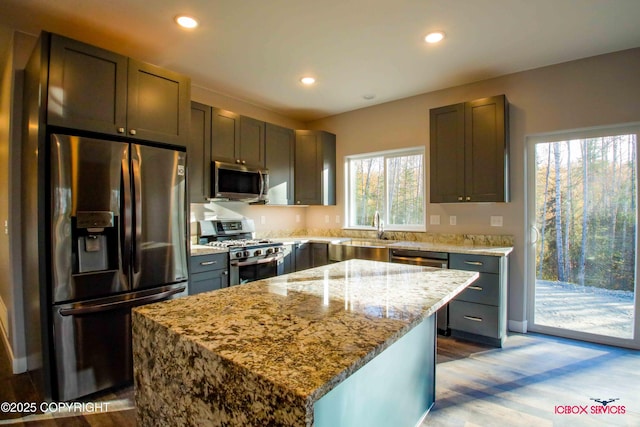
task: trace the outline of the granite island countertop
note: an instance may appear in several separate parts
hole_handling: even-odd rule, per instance
[[[222,393],[223,385],[241,385],[242,393],[235,390],[229,396],[241,395],[233,405],[217,409],[216,418],[238,425],[249,421],[246,414],[264,411],[273,422],[291,425],[309,425],[313,418],[312,404],[453,298],[478,277],[478,273],[354,259],[207,293],[136,308],[133,312],[134,324],[134,358],[139,420],[163,414],[171,419],[169,402],[181,401],[180,408],[193,408],[190,417],[202,420],[199,410],[203,393]],[[176,380],[182,383],[179,395],[163,395],[160,377],[169,388]],[[172,368],[169,373],[160,362],[169,356]],[[201,386],[205,377],[218,385]],[[161,347],[163,356],[155,356]]]

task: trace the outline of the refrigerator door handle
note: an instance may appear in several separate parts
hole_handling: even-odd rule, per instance
[[[185,286],[154,294],[141,297],[118,301],[87,306],[75,308],[65,308],[59,309],[59,314],[62,316],[66,316],[90,314],[113,310],[127,308],[137,306],[164,299],[170,296],[184,291],[187,288]]]
[[[131,192],[131,176],[129,166],[129,162],[128,149],[123,157],[121,164],[123,179],[123,199],[124,204],[123,209],[123,237],[121,245],[122,257],[122,264],[124,273],[128,277],[130,272],[131,248],[132,239],[131,230],[132,223]]]
[[[135,206],[135,223],[134,225],[135,229],[134,252],[133,269],[134,273],[140,272],[141,256],[142,223],[142,200],[141,193],[142,189],[140,165],[140,159],[135,155],[132,160],[134,189],[133,189],[135,201],[134,200]]]

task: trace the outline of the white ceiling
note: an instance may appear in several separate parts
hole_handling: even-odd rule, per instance
[[[193,84],[267,108],[301,121],[307,121],[388,101],[528,69],[640,46],[640,0],[245,0],[0,0],[0,24],[36,35],[43,29],[75,38],[189,75]],[[172,21],[177,13],[191,13],[200,20],[200,28],[190,31],[180,30]],[[443,30],[448,36],[438,45],[427,45],[422,39],[431,30]],[[302,87],[298,78],[307,74],[315,76],[318,82],[313,88]],[[362,97],[370,94],[376,97],[368,101]]]

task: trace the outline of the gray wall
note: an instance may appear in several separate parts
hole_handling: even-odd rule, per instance
[[[427,204],[427,215],[441,215],[441,226],[428,226],[427,231],[441,233],[511,234],[515,240],[515,249],[510,259],[509,290],[509,318],[515,330],[525,325],[527,304],[524,278],[525,264],[525,184],[524,147],[526,135],[640,121],[640,48],[629,50],[546,67],[425,94],[326,118],[309,124],[311,128],[328,130],[337,134],[337,189],[338,203],[336,207],[309,207],[306,218],[307,224],[324,224],[324,216],[344,215],[343,175],[343,158],[347,155],[403,147],[422,145],[426,148],[428,166],[429,122],[429,109],[459,102],[505,93],[510,103],[511,203],[463,204]],[[504,219],[504,227],[490,227],[489,222],[491,215],[501,215]],[[457,216],[457,226],[449,226],[448,215]]]

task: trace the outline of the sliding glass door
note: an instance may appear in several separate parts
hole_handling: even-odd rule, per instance
[[[527,140],[527,219],[531,232],[527,257],[527,285],[529,289],[529,330],[585,340],[629,347],[638,347],[638,303],[636,299],[637,265],[636,258],[638,246],[637,231],[638,160],[637,155],[638,128],[611,128],[532,137]]]

